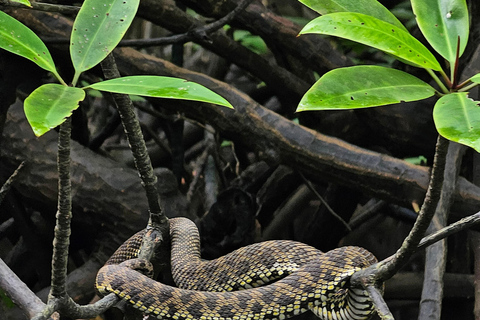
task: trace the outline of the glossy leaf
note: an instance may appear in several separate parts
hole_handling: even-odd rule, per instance
[[[32,61],[42,68],[53,73],[59,80],[60,78],[56,70],[54,62],[46,46],[34,32],[17,20],[11,17],[0,10],[0,47],[8,51],[21,56]]]
[[[335,69],[327,73],[323,76],[309,89],[300,102],[297,111],[339,109],[346,109],[372,107],[396,103],[404,101],[412,101],[424,99],[434,95],[435,89],[426,83],[415,77],[404,72],[398,70],[377,66],[355,66],[353,67]]]
[[[298,0],[303,4],[322,15],[338,12],[354,12],[369,15],[406,30],[402,23],[384,6],[376,0]]]
[[[480,108],[477,101],[474,101],[468,97],[466,93],[452,93],[441,97],[434,106],[433,117],[438,132],[444,137],[450,140],[472,147],[478,152],[480,151]]]
[[[475,75],[471,78],[470,79],[471,81],[476,83],[480,83],[480,73],[479,73]]]
[[[71,38],[70,49],[71,56],[76,73],[75,79],[77,79],[80,73],[93,67],[102,61],[117,45],[124,35],[131,23],[136,13],[139,4],[139,0],[85,0],[74,22]]]
[[[301,34],[314,33],[336,36],[358,42],[378,49],[409,62],[419,67],[437,70],[441,70],[441,67],[431,52],[409,33],[393,25],[373,17],[359,13],[345,12],[339,12],[321,16],[313,20],[302,29]]]
[[[461,56],[467,44],[469,32],[469,24],[468,9],[465,0],[411,0],[412,8],[415,14],[418,25],[427,40],[434,49],[452,65],[455,63],[458,37],[460,37],[460,46],[459,55]]]
[[[105,81],[93,84],[86,87],[83,89],[93,89],[110,92],[162,98],[168,98],[199,101],[206,102],[233,108],[229,102],[219,95],[199,84],[182,79],[170,77],[156,76],[129,76]]]
[[[45,84],[33,91],[24,101],[24,106],[26,117],[36,135],[40,136],[64,122],[66,118],[70,116],[73,110],[77,109],[80,101],[84,99],[85,95],[85,91],[79,88],[66,86],[57,84]]]

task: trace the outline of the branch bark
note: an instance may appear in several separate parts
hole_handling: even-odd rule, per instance
[[[426,248],[426,256],[423,288],[418,319],[440,319],[441,315],[443,294],[443,279],[445,271],[446,261],[447,256],[446,238]],[[444,176],[444,183],[441,191],[441,195],[435,215],[430,225],[429,229],[430,233],[438,231],[446,226],[451,203],[451,199],[455,189],[462,158],[465,147],[450,141],[448,151]]]
[[[30,318],[41,312],[45,305],[28,287],[24,282],[19,279],[13,271],[0,259],[0,286],[16,305],[20,306],[23,312]]]

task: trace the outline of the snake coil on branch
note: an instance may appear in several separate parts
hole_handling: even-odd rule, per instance
[[[155,281],[136,270],[151,273],[152,267],[149,261],[135,258],[140,245],[143,232],[138,233],[124,243],[97,274],[96,286],[101,295],[113,292],[143,312],[154,315],[160,319],[189,320],[204,320],[285,319],[311,310],[321,319],[369,319],[373,312],[373,306],[365,290],[358,288],[348,288],[349,279],[353,273],[377,262],[376,258],[365,249],[351,246],[338,248],[325,253],[307,245],[295,241],[277,240],[258,243],[244,247],[217,259],[203,262],[200,257],[200,245],[198,231],[193,223],[185,218],[170,219],[171,253],[172,277],[179,288],[170,286]]]

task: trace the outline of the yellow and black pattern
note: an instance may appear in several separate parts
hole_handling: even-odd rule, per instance
[[[304,265],[315,260],[323,253],[315,248],[299,242],[283,240],[268,241],[254,244],[240,248],[231,253],[214,260],[206,261],[200,259],[200,246],[198,230],[193,222],[185,218],[170,219],[171,250],[171,259],[172,273],[175,283],[179,288],[206,291],[235,291],[264,285],[289,275]]]
[[[143,312],[155,315],[159,319],[189,320],[193,319],[204,320],[283,319],[311,310],[321,319],[368,319],[374,310],[365,290],[359,289],[348,289],[348,280],[353,273],[376,262],[375,257],[364,249],[356,247],[343,247],[324,253],[305,245],[290,241],[275,241],[265,242],[242,248],[228,255],[210,262],[200,261],[198,239],[189,228],[195,226],[184,219],[171,219],[172,251],[172,270],[178,286],[185,289],[168,286],[155,281],[134,270],[149,270],[150,262],[138,259],[128,260],[118,265],[106,264],[97,275],[97,290],[103,294],[113,292]],[[281,280],[256,288],[248,289],[270,281],[272,275]],[[199,288],[203,290],[224,292],[213,292],[190,290]],[[298,256],[295,252],[296,244],[300,247]],[[186,270],[181,267],[182,263],[188,264]],[[273,254],[278,260],[270,258]],[[246,288],[249,290],[232,291]]]

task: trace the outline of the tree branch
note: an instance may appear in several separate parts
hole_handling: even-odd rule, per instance
[[[443,291],[443,279],[445,271],[447,250],[446,245],[446,239],[444,239],[426,248],[426,254],[424,282],[418,319],[440,319],[442,307]],[[455,190],[456,186],[462,158],[465,147],[453,142],[449,142],[443,186],[441,192],[441,196],[436,211],[435,215],[429,227],[430,232],[438,231],[446,226],[451,203],[452,196]]]
[[[125,132],[133,154],[136,167],[139,172],[141,178],[146,192],[151,219],[159,221],[161,224],[165,224],[167,220],[163,213],[160,205],[160,201],[156,187],[157,179],[153,172],[153,169],[143,137],[140,124],[133,110],[133,105],[128,95],[112,93],[114,99],[124,127]],[[113,55],[108,55],[101,65],[106,79],[120,78],[120,74],[117,68]],[[158,217],[153,219],[152,216]]]
[[[70,147],[71,121],[69,117],[60,127],[58,145],[58,172],[59,176],[58,183],[58,201],[57,222],[55,228],[55,232],[53,245],[52,266],[52,275],[50,296],[54,298],[59,298],[66,295],[66,288],[65,284],[66,280],[67,270],[69,240],[71,231],[70,227],[72,216],[71,184],[70,177]]]

